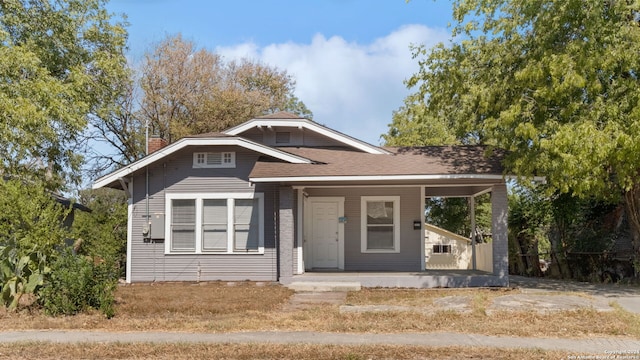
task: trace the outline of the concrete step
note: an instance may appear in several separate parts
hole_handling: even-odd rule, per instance
[[[321,282],[309,281],[305,282],[293,282],[285,286],[297,292],[340,292],[357,291],[361,290],[361,284],[358,282]]]

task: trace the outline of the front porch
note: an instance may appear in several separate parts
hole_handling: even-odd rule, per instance
[[[449,288],[472,287],[504,287],[509,286],[508,274],[496,275],[491,273],[478,270],[429,270],[417,272],[349,272],[343,271],[321,272],[307,272],[303,274],[295,275],[285,281],[280,280],[284,285],[296,282],[315,283],[359,283],[362,287],[409,288]]]
[[[337,186],[307,185],[281,186],[279,190],[279,248],[278,281],[284,284],[301,282],[314,283],[354,283],[364,287],[419,288],[508,287],[507,224],[507,192],[504,182],[487,181],[481,185],[478,179],[471,187],[469,183],[450,185],[419,185],[391,184],[382,186],[344,185]],[[425,199],[430,196],[471,197],[471,229],[475,229],[473,211],[473,197],[491,192],[491,216],[492,240],[486,246],[491,255],[485,267],[477,262],[477,250],[473,244],[468,262],[458,268],[427,268],[426,245],[434,246],[426,243],[424,223]]]

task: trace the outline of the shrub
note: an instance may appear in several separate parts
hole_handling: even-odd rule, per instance
[[[72,254],[68,249],[51,264],[51,273],[39,295],[39,300],[47,314],[54,316],[61,315],[73,315],[87,310],[91,308],[99,310],[109,319],[115,315],[114,307],[114,294],[117,284],[117,267],[105,262],[96,262],[85,257]]]

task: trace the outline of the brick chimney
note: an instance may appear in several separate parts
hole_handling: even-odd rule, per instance
[[[163,148],[168,145],[168,142],[159,136],[157,135],[152,135],[148,140],[148,145],[147,154],[150,154],[159,150]]]

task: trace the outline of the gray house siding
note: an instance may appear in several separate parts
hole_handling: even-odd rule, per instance
[[[215,151],[236,151],[236,169],[193,169],[193,152],[204,151],[211,151],[211,148],[195,148],[187,149],[167,158],[160,164],[149,167],[149,213],[153,219],[155,214],[165,214],[165,195],[169,193],[211,193],[215,192],[230,193],[236,192],[241,193],[253,192],[264,193],[264,254],[165,254],[165,239],[144,240],[143,229],[146,225],[147,204],[146,199],[146,176],[144,172],[134,178],[132,219],[133,217],[131,244],[131,282],[168,281],[252,280],[259,281],[277,281],[277,256],[275,242],[275,217],[277,194],[277,188],[271,185],[263,184],[252,186],[248,181],[248,175],[259,155],[245,149],[232,147],[218,147]]]
[[[334,197],[345,197],[344,209],[347,220],[345,225],[344,266],[344,271],[421,271],[421,246],[423,246],[422,229],[418,230],[413,229],[414,220],[422,221],[423,216],[420,210],[420,187],[400,187],[390,188],[378,187],[376,188],[309,188],[304,190],[311,196]],[[361,253],[361,200],[362,196],[400,196],[400,253]]]
[[[252,128],[239,135],[256,142],[271,146],[281,147],[292,146],[323,147],[330,146],[345,147],[344,143],[335,140],[312,131],[304,130],[292,127],[275,127],[271,129],[261,129]],[[286,132],[290,133],[290,143],[276,143],[276,132]]]
[[[507,189],[505,184],[502,184],[493,186],[492,193],[492,230],[493,270],[493,274],[499,278],[501,282],[500,286],[508,286],[509,283],[508,272],[508,196]]]

